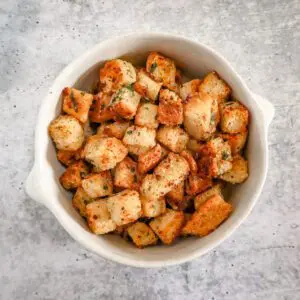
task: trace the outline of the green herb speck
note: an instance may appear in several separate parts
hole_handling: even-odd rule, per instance
[[[155,62],[151,65],[150,70],[150,72],[153,73],[157,66],[157,63]]]
[[[222,160],[227,160],[229,158],[229,154],[225,151],[223,151],[222,154]]]

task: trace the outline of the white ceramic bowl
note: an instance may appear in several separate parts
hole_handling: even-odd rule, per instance
[[[68,233],[76,240],[88,249],[106,258],[120,263],[138,267],[157,267],[177,264],[185,262],[201,256],[218,245],[237,229],[243,220],[249,215],[261,192],[266,176],[268,165],[267,131],[274,114],[274,108],[268,101],[250,91],[240,77],[225,59],[207,46],[181,37],[167,34],[145,33],[114,38],[100,43],[85,53],[66,67],[57,78],[41,106],[35,133],[35,162],[26,184],[26,191],[31,198],[45,205],[55,216]],[[216,70],[228,83],[232,88],[234,96],[247,106],[251,115],[250,134],[247,149],[247,154],[249,161],[249,177],[245,183],[234,187],[228,200],[234,205],[234,211],[230,218],[211,234],[201,239],[189,238],[180,241],[171,246],[161,246],[146,248],[142,250],[136,248],[129,243],[114,235],[96,236],[89,231],[84,221],[72,207],[69,194],[60,185],[58,179],[63,169],[57,160],[54,147],[48,135],[47,128],[50,122],[59,114],[60,106],[59,100],[62,89],[66,86],[74,86],[88,89],[92,79],[98,74],[99,66],[107,60],[121,56],[138,57],[137,61],[145,60],[147,53],[154,50],[158,51],[174,59],[179,66],[195,77],[200,77],[212,70]]]

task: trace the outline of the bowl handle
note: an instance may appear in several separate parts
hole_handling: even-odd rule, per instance
[[[252,93],[258,104],[261,108],[263,112],[265,120],[266,127],[268,127],[270,124],[273,118],[275,113],[275,109],[272,103],[263,97],[257,94],[252,92]]]

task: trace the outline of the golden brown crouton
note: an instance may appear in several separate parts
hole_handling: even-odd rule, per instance
[[[110,137],[114,137],[118,139],[123,139],[124,136],[126,131],[129,126],[129,122],[119,121],[114,122],[109,124],[106,124],[104,123],[99,126],[97,130],[97,135]]]
[[[171,209],[167,209],[166,213],[160,216],[153,219],[149,224],[152,229],[156,234],[161,239],[164,244],[170,244],[175,241],[175,240],[180,234],[182,228],[184,224],[184,213],[181,211],[176,211]]]
[[[86,192],[84,191],[82,187],[78,187],[72,199],[72,204],[75,209],[79,212],[81,216],[86,217],[86,205],[92,202],[96,200],[95,199],[88,196]]]
[[[135,125],[149,127],[147,128],[156,129],[159,125],[159,124],[157,120],[157,112],[158,106],[154,104],[150,103],[142,103],[138,108],[135,118],[135,122],[134,120]]]
[[[86,177],[88,174],[89,170],[87,165],[82,161],[78,161],[69,166],[64,173],[60,176],[59,180],[62,186],[67,190],[71,190],[75,189],[81,185],[82,179]]]
[[[220,178],[225,181],[229,182],[233,184],[240,183],[244,182],[247,179],[248,175],[248,162],[241,156],[237,154],[233,157],[232,164],[232,169],[229,171],[221,175]]]
[[[182,128],[175,126],[174,127],[170,126],[163,126],[158,129],[156,137],[159,142],[169,149],[174,152],[179,153],[185,149],[189,139],[188,135]]]
[[[107,233],[115,230],[116,229],[116,225],[112,219],[110,213],[108,209],[107,201],[105,199],[101,199],[88,204],[86,207],[86,212],[88,225],[92,232],[98,235]]]
[[[224,141],[227,141],[230,146],[231,150],[231,152],[233,155],[238,153],[244,148],[247,138],[248,132],[247,130],[244,132],[239,133],[237,134],[231,134],[221,133],[217,135],[224,139]]]
[[[158,239],[150,227],[144,223],[140,222],[137,222],[132,225],[128,227],[127,231],[132,240],[137,247],[142,248],[146,246],[152,245],[156,244]]]
[[[198,175],[189,175],[189,176],[186,183],[186,193],[189,195],[195,195],[204,191],[212,186],[212,182],[211,178],[206,177],[202,177]]]
[[[83,153],[83,149],[81,148],[75,151],[71,151],[59,150],[57,152],[57,158],[63,165],[68,166],[83,158],[82,151]]]
[[[49,133],[55,144],[57,149],[60,150],[75,151],[79,149],[82,145],[84,141],[84,134],[83,129],[80,123],[77,119],[72,116],[65,115],[61,115],[51,122],[49,126]]]
[[[196,79],[192,80],[183,84],[180,89],[180,96],[183,101],[185,101],[186,100],[188,96],[193,95],[191,94],[199,92],[199,88],[201,81],[200,79]]]
[[[89,175],[84,179],[82,181],[82,187],[89,197],[93,198],[97,198],[106,196],[111,195],[113,190],[113,186],[111,174],[109,171],[102,171],[104,172]]]
[[[157,145],[146,152],[138,156],[138,169],[139,173],[144,174],[146,173],[155,167],[160,161],[162,157],[162,148],[158,143]]]
[[[193,152],[201,152],[202,149],[205,144],[204,142],[198,141],[195,139],[189,139],[187,146],[187,149]]]
[[[232,211],[232,205],[224,201],[220,195],[215,195],[209,199],[203,204],[199,207],[197,211],[194,212],[190,220],[186,224],[182,230],[182,233],[188,235],[203,236],[207,235],[218,227],[224,220],[228,218],[228,217]]]
[[[182,182],[174,187],[166,196],[167,201],[170,206],[175,210],[184,210],[187,206],[188,202],[186,198],[184,196],[184,181],[182,181]]]
[[[211,188],[197,195],[194,199],[194,204],[195,210],[198,210],[199,207],[210,198],[216,195],[221,195],[222,197],[221,190],[221,184],[216,184],[218,185],[215,185]]]
[[[163,197],[155,198],[146,198],[142,196],[141,197],[142,209],[144,218],[145,217],[155,217],[162,214],[166,211],[166,203],[164,198]]]
[[[198,171],[198,167],[196,162],[191,152],[192,151],[187,150],[183,150],[180,154],[181,156],[185,158],[188,163],[190,168],[190,172],[195,175]]]
[[[221,121],[220,126],[222,131],[227,133],[234,134],[247,131],[248,122],[249,118],[249,114],[247,108],[238,102],[234,101],[236,102],[227,102],[223,104],[220,106],[221,116]]]
[[[138,179],[139,181],[137,170],[137,163],[135,162],[127,156],[127,157],[116,166],[114,177],[114,185],[118,187],[132,189],[136,189],[138,185]]]
[[[80,122],[84,123],[88,120],[88,116],[89,110],[93,100],[93,95],[73,88],[70,88],[66,87],[63,91],[62,95],[63,99],[63,111],[79,120]]]

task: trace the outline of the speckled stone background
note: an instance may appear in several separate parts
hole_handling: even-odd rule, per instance
[[[1,197],[0,226],[0,299],[196,299],[300,299],[300,215],[299,182],[300,78],[300,1],[253,1],[190,1],[186,0],[144,1],[22,0],[1,0],[0,5],[0,90],[1,94],[0,127],[1,137],[0,152],[0,193]],[[33,163],[33,142],[34,128],[39,107],[43,98],[54,79],[67,64],[94,44],[110,37],[137,31],[151,31],[177,33],[205,43],[220,51],[232,64],[243,77],[251,89],[269,99],[276,107],[276,115],[269,132],[270,154],[270,166],[267,180],[259,201],[247,221],[225,242],[214,251],[197,260],[179,266],[150,270],[127,267],[107,261],[87,251],[70,238],[47,209],[29,199],[24,192],[24,182]]]

